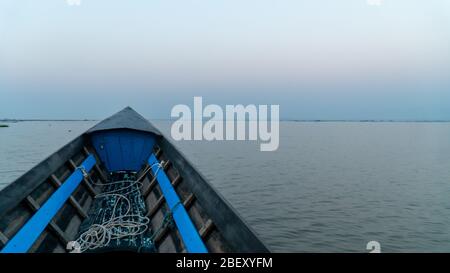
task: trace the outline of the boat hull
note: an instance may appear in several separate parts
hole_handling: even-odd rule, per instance
[[[118,192],[110,191],[111,183],[117,182],[117,175],[122,175],[123,183],[138,183],[136,190],[143,206],[139,216],[146,221],[145,230],[139,235],[142,241],[151,242],[144,247],[119,247],[136,241],[134,236],[127,234],[118,239],[114,236],[118,229],[110,228],[108,236],[114,235],[108,244],[88,248],[84,243],[82,251],[95,252],[120,251],[153,252],[236,252],[240,253],[255,252],[269,252],[267,248],[252,230],[232,207],[214,188],[176,147],[150,124],[131,109],[127,108],[76,138],[19,178],[0,192],[0,251],[4,253],[17,252],[74,252],[83,234],[97,225],[91,220],[103,213],[102,220],[107,213],[107,205],[98,205],[105,196],[122,206],[113,194],[120,193],[128,196],[129,192],[124,193],[122,188]],[[33,240],[20,235],[27,229],[35,230],[36,223],[43,228],[42,232],[38,232]],[[52,207],[55,214],[48,217],[49,203],[55,204],[54,200],[63,201],[60,207]],[[69,183],[73,182],[74,176],[78,178],[76,186],[72,191],[61,194]],[[94,159],[93,165],[86,171],[84,164],[89,157]],[[107,226],[108,221],[101,220],[99,225]],[[109,195],[104,193],[109,186]],[[112,215],[116,216],[117,212],[111,211]],[[31,222],[35,225],[30,229]],[[127,178],[123,180],[125,173]]]

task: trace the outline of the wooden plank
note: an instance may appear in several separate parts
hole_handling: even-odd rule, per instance
[[[81,206],[77,201],[73,195],[72,194],[69,198],[69,202],[75,209],[80,216],[84,219],[88,217],[87,213],[84,210]],[[53,174],[49,177],[51,177],[51,180],[56,187],[60,187],[61,185],[61,183],[57,177]]]
[[[77,169],[77,166],[72,159],[69,159],[68,161],[71,166],[73,170]]]
[[[184,206],[188,211],[189,209],[192,205],[193,203],[196,199],[195,195],[192,192],[186,199],[183,203]]]
[[[156,150],[155,155],[158,159],[159,157],[160,156],[162,152],[161,148],[158,147],[157,152]]]
[[[65,247],[69,241],[65,234],[59,227],[53,219],[52,219],[49,224],[48,226],[51,231],[53,232],[63,245]],[[30,196],[27,196],[25,200],[26,200],[27,204],[31,207],[34,212],[39,210],[40,209],[40,205]]]
[[[54,220],[52,220],[49,224],[49,226],[50,230],[54,233],[61,243],[64,249],[66,247],[69,241],[69,240],[66,236],[64,232],[59,228]]]
[[[162,195],[156,202],[155,204],[146,216],[151,218],[152,217],[153,217],[160,208],[164,202],[164,198]],[[183,202],[183,206],[188,210],[192,205],[195,200],[195,195],[191,194],[190,194],[187,199]]]
[[[96,163],[94,167],[96,172],[100,175],[101,179],[105,182],[107,181],[107,177],[106,176],[99,166],[98,163],[99,161],[97,160],[98,158],[96,157]],[[86,148],[88,147],[84,146],[83,146],[83,150],[85,155],[88,156],[92,153]]]
[[[155,204],[148,212],[146,216],[150,218],[152,218],[160,208],[164,202],[164,197],[162,196],[160,197],[159,197]]]
[[[40,206],[31,196],[27,196],[25,200],[26,200],[27,203],[32,209],[34,213],[36,211],[39,210]]]
[[[97,191],[96,191],[88,180],[89,179],[85,178],[83,180],[84,184],[88,190],[88,191],[91,195],[91,196],[95,197],[97,195]]]
[[[168,169],[171,165],[172,164],[170,160],[168,160],[164,162],[163,170],[165,171],[169,170]]]
[[[147,187],[143,193],[144,200],[145,199],[146,199],[155,186],[156,184],[156,178],[154,177],[151,182],[150,182],[148,187]]]
[[[73,192],[81,183],[83,176],[80,170],[78,169],[71,174],[61,185],[32,216],[8,242],[8,243],[0,252],[1,253],[24,253],[28,251],[53,219],[58,212],[65,204]],[[82,165],[88,171],[92,169],[95,163],[95,158],[90,156],[83,161]],[[28,195],[24,199],[31,207],[36,209],[40,206]],[[59,235],[63,235],[59,231],[54,225],[51,225],[53,230]]]
[[[4,233],[0,231],[0,241],[3,245],[7,245],[5,244],[7,243],[9,239],[8,238]]]
[[[90,153],[86,146],[83,146],[83,150],[86,156],[88,156]]]
[[[160,196],[155,203],[155,204],[148,212],[146,216],[150,218],[152,218],[160,208],[164,202],[164,197],[162,196]],[[186,201],[189,201],[185,204],[184,204],[187,210],[186,204],[188,206],[190,206],[192,202],[195,197],[193,194],[191,194]],[[177,180],[175,179],[172,183],[173,187],[175,187],[180,183],[176,183]],[[191,200],[188,199],[191,198]],[[192,198],[193,196],[194,198]]]
[[[92,196],[96,196],[97,194],[96,190],[94,188],[89,181],[87,177],[84,176],[84,172],[83,174],[83,180],[84,184],[88,190],[91,195]],[[68,161],[72,168],[75,170],[78,168],[77,166],[72,159],[69,159]],[[87,172],[89,178],[89,171],[88,173]],[[95,164],[94,167],[95,169]]]
[[[163,228],[155,238],[154,240],[155,244],[158,244],[164,237],[168,232],[170,228],[171,227],[167,226]],[[191,193],[188,197],[183,203],[183,205],[187,211],[189,209],[195,199],[195,195]],[[209,232],[211,227],[207,227],[209,228],[204,231]],[[187,251],[185,248],[184,253],[188,252]],[[199,234],[202,238],[200,231]],[[160,199],[163,199],[162,196]],[[207,235],[206,233],[205,236]],[[159,201],[159,199],[157,200]],[[211,222],[212,224],[212,221]]]
[[[169,228],[171,227],[167,226],[163,228],[157,235],[154,240],[154,244],[157,245],[160,243],[163,238],[167,235],[169,230],[171,229]]]
[[[212,220],[210,219],[208,219],[206,223],[204,225],[199,231],[199,233],[203,240],[212,230],[213,230],[215,226]]]
[[[154,187],[157,183],[156,176],[153,176],[152,180],[150,181],[149,185],[145,191],[144,190],[143,195],[144,199],[147,198],[150,193],[153,189]],[[163,168],[165,171],[168,166],[169,162],[170,161],[166,161],[168,162],[164,164]],[[179,181],[178,181],[176,185],[177,185]]]
[[[174,180],[172,183],[174,187],[178,186],[182,180],[182,178],[179,174]]]
[[[142,173],[138,175],[138,177],[137,181],[140,181],[144,179],[147,175],[150,170],[151,170],[150,165],[149,167],[147,163],[146,166],[142,172]]]
[[[96,171],[100,176],[103,181],[105,182],[109,181],[108,180],[106,176],[102,170],[97,163],[94,167]]]

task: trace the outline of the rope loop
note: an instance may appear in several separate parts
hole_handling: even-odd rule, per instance
[[[76,241],[80,244],[80,252],[106,247],[113,240],[119,239],[132,236],[136,236],[144,234],[148,229],[150,222],[148,217],[133,213],[132,193],[140,192],[143,183],[139,181],[142,178],[130,180],[128,179],[106,183],[94,183],[90,178],[84,167],[77,167],[82,173],[85,178],[89,178],[89,183],[99,186],[115,185],[119,185],[119,188],[114,189],[97,194],[94,198],[104,198],[112,209],[109,219],[104,219],[102,223],[94,223],[84,232],[80,235]],[[152,234],[149,241],[153,242],[154,237],[158,234],[160,230],[173,222],[172,213],[170,210],[165,216],[162,224],[157,231]],[[157,164],[158,168],[155,172],[154,176],[155,178],[159,170],[163,168],[163,163],[155,163],[149,167],[150,169]]]

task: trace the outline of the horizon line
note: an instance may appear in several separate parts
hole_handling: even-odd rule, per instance
[[[450,122],[450,119],[389,119],[296,119],[282,118],[279,122],[374,122],[372,123],[379,122],[418,122],[416,123],[423,122],[441,122],[443,123]],[[0,120],[0,122],[8,123],[23,122],[47,121],[66,122],[89,121],[100,121],[104,119],[39,119],[41,118],[33,119],[17,119],[5,118]],[[152,121],[174,121],[178,119],[162,118],[156,118],[150,119],[146,118],[147,120]],[[244,121],[249,121],[248,119]]]

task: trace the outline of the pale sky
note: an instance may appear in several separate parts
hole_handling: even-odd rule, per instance
[[[173,104],[192,104],[193,96],[204,96],[204,103],[225,104],[280,104],[280,117],[295,119],[450,119],[450,0],[165,0],[140,1],[110,0],[82,0],[79,6],[68,5],[66,0],[0,0],[0,118],[104,118],[129,104],[148,118],[168,118]]]

